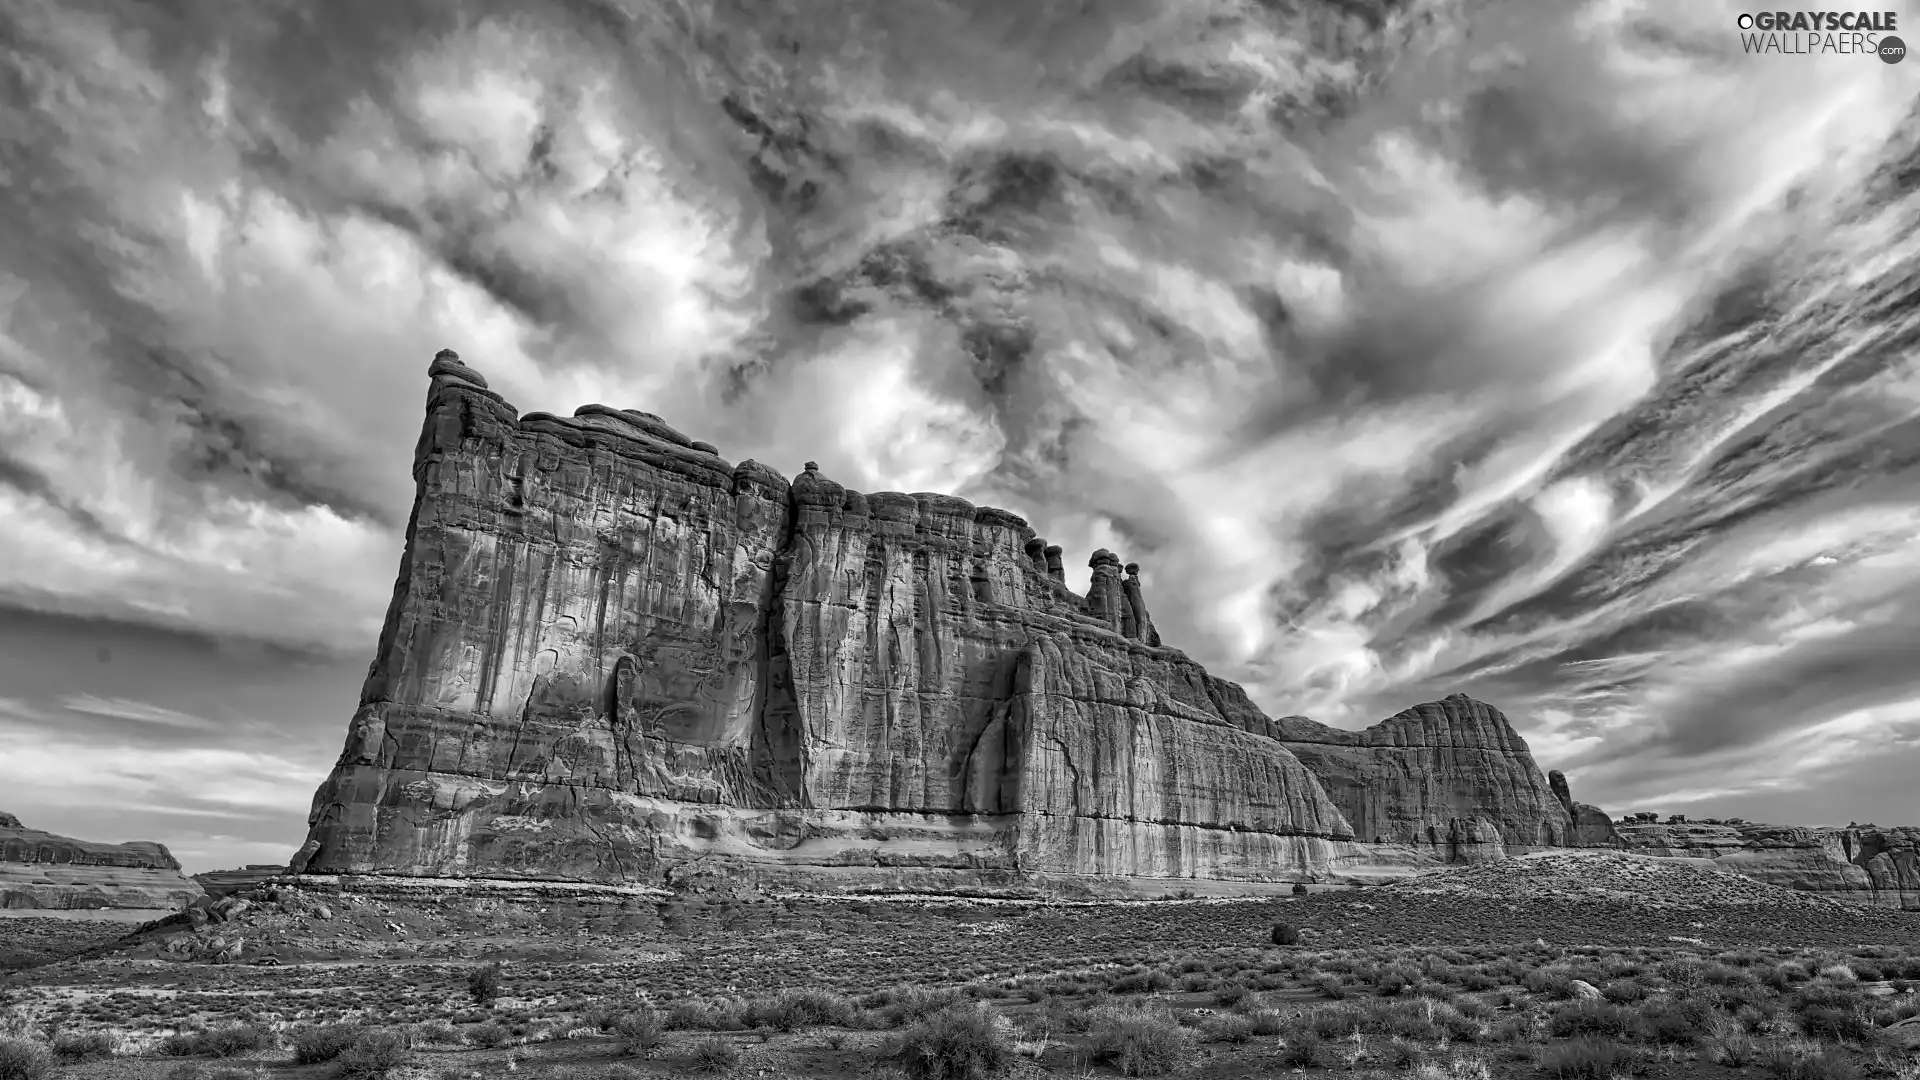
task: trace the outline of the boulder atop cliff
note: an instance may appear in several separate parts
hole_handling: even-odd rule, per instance
[[[0,812],[0,907],[70,909],[117,908],[180,908],[202,893],[200,886],[182,874],[180,865],[163,845],[144,841],[110,844],[79,840],[25,827],[15,815]]]

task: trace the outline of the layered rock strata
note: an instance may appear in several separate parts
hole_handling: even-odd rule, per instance
[[[181,873],[181,866],[162,844],[147,842],[108,844],[79,840],[28,828],[11,813],[0,813],[0,908],[79,910],[116,908],[135,909],[180,909],[203,894],[200,885]]]
[[[1623,822],[1616,827],[1627,850],[1655,856],[1713,859],[1715,865],[1767,883],[1831,895],[1879,907],[1920,910],[1920,827],[1806,827],[1743,823],[1738,824]]]
[[[1450,750],[1436,723],[1423,758],[1300,720],[1270,721],[1240,691],[1159,642],[1137,567],[1097,550],[1087,596],[1066,586],[1063,551],[1007,512],[939,494],[849,491],[809,463],[792,482],[753,460],[731,464],[650,414],[589,404],[569,418],[518,412],[450,351],[433,362],[426,421],[413,461],[417,495],[394,597],[341,759],[319,791],[293,872],[653,882],[696,860],[842,880],[1061,875],[1283,882],[1430,861],[1434,853],[1356,845],[1352,806],[1368,829],[1433,846],[1431,825],[1466,821],[1467,836],[1526,846],[1565,842],[1573,825],[1502,718]],[[1384,804],[1353,789],[1366,777],[1419,784],[1420,794]],[[1478,768],[1469,790],[1452,792],[1450,774],[1414,775],[1423,764]],[[1303,746],[1330,771],[1317,778],[1297,753]]]

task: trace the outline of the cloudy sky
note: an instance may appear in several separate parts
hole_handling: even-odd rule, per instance
[[[72,836],[166,841],[193,870],[287,858],[352,711],[398,563],[428,360],[451,346],[525,412],[596,401],[657,412],[689,434],[792,473],[807,459],[857,489],[944,490],[1021,512],[1068,553],[1077,576],[1097,545],[1140,561],[1163,635],[1281,712],[1353,727],[1456,690],[1498,703],[1586,802],[1793,822],[1920,821],[1911,778],[1920,765],[1920,202],[1920,67],[1863,56],[1743,56],[1730,3],[1337,0],[839,0],[334,0],[0,0],[0,809]]]

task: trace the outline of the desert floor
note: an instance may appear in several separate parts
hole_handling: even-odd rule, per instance
[[[535,902],[467,898],[426,903],[280,888],[197,930],[184,919],[146,927],[36,918],[1,919],[0,1078],[458,1077],[872,1077],[1159,1075],[1204,1078],[1340,1075],[1439,1078],[1771,1076],[1794,1080],[1877,1076],[1920,1080],[1920,936],[1920,913],[1868,909],[1692,868],[1593,859],[1476,868],[1384,886],[1281,899],[1076,904],[709,894]]]

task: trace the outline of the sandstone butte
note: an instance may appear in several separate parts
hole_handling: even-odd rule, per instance
[[[1425,866],[1562,846],[1618,844],[1605,813],[1584,816],[1497,709],[1459,695],[1413,708],[1359,733],[1260,712],[1243,692],[1159,640],[1136,567],[1096,550],[1086,596],[1066,586],[1062,554],[1014,514],[939,494],[858,493],[828,479],[811,463],[792,481],[752,460],[732,464],[649,413],[586,404],[571,417],[519,412],[449,350],[432,361],[425,424],[413,457],[417,495],[391,606],[339,760],[314,797],[308,833],[291,873],[660,884],[701,869],[768,883],[927,888],[1041,883],[1109,892],[1205,881],[1254,888],[1288,882],[1378,880]]]
[[[25,827],[13,814],[0,812],[0,908],[84,910],[112,908],[180,909],[204,894],[199,884],[181,873],[181,866],[163,845],[147,842],[108,844],[77,840]]]

